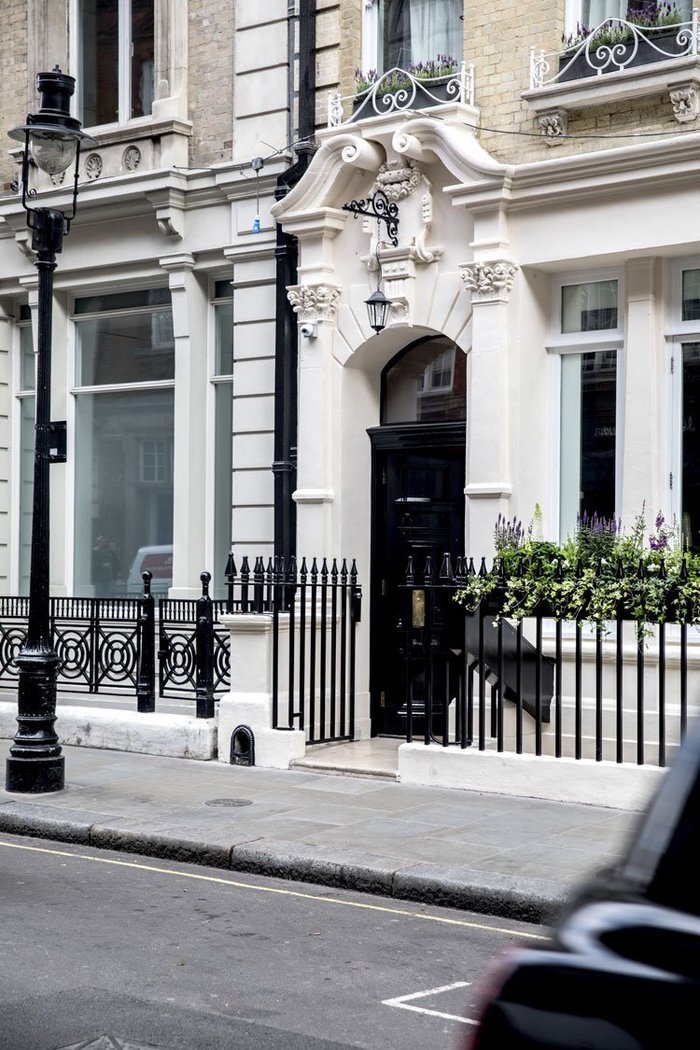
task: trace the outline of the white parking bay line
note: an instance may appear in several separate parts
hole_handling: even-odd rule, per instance
[[[467,987],[472,983],[459,981],[452,984],[410,994],[382,1001],[382,1005],[386,1005],[448,1020],[452,1020],[468,1024],[477,1024],[475,1020],[461,1016],[450,1014],[419,1006],[411,1005],[411,1001]]]

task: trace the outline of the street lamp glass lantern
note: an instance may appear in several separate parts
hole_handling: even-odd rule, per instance
[[[8,134],[11,138],[24,144],[24,153],[22,163],[22,203],[28,213],[28,222],[32,226],[31,210],[27,205],[27,197],[34,196],[34,192],[29,190],[30,162],[50,176],[59,175],[74,166],[74,194],[72,215],[65,215],[66,229],[75,213],[78,175],[78,162],[81,146],[97,146],[96,141],[82,131],[80,120],[70,115],[70,101],[75,89],[75,78],[62,72],[58,66],[51,71],[37,74],[36,82],[41,102],[38,113],[28,115],[24,125],[12,129]]]
[[[377,333],[386,328],[391,305],[391,301],[387,299],[383,292],[378,288],[365,302],[367,307],[369,323],[370,327]]]
[[[32,159],[41,170],[50,175],[57,175],[69,168],[75,161],[78,141],[74,134],[65,134],[54,131],[39,131],[32,129],[29,135],[29,152]]]

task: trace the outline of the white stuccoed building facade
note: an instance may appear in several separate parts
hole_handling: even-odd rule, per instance
[[[364,588],[363,620],[358,634],[355,735],[402,735],[395,650],[396,598],[408,551],[491,556],[497,515],[529,522],[539,505],[545,537],[565,539],[583,509],[632,522],[642,510],[680,521],[695,542],[700,521],[696,397],[700,397],[700,238],[693,225],[700,184],[697,48],[651,63],[558,82],[554,57],[546,73],[540,49],[554,52],[584,14],[584,3],[439,4],[454,40],[458,88],[445,98],[366,106],[352,118],[353,69],[391,69],[398,43],[417,61],[417,34],[389,0],[316,4],[316,150],[307,172],[274,206],[275,181],[294,160],[293,70],[298,42],[286,2],[239,2],[225,10],[206,0],[171,5],[156,0],[140,68],[153,90],[139,96],[148,113],[129,112],[123,41],[117,120],[87,126],[100,145],[83,159],[78,215],[59,261],[54,306],[53,418],[68,422],[68,463],[52,467],[52,587],[55,594],[122,593],[139,550],[172,548],[164,584],[172,597],[196,597],[201,569],[211,570],[220,595],[227,552],[271,556],[275,553],[275,254],[279,229],[298,241],[298,277],[286,291],[299,326],[294,463],[295,550],[298,555],[356,558]],[[4,162],[0,217],[0,383],[4,392],[0,566],[7,595],[27,589],[27,437],[31,429],[31,322],[36,310],[36,281],[20,199],[8,188],[17,157]],[[18,125],[33,104],[34,73],[57,63],[77,77],[90,68],[79,5],[11,1],[13,34],[25,59],[2,121]],[[344,207],[381,191],[398,210],[397,230]],[[392,303],[388,325],[375,335],[364,302],[379,285]],[[118,556],[106,584],[104,547]],[[114,3],[122,40],[128,7]],[[448,47],[428,30],[436,57]],[[695,33],[697,25],[683,3],[681,15]]]

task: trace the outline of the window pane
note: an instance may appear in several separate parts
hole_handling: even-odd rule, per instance
[[[161,287],[121,292],[76,298],[74,310],[75,314],[84,314],[123,309],[130,310],[148,306],[169,305],[171,301],[170,292],[167,287]]]
[[[215,370],[215,375],[230,375],[233,371],[233,303],[228,303],[215,306],[216,365]]]
[[[35,398],[26,397],[20,400],[20,453],[19,476],[20,489],[19,498],[19,594],[24,595],[29,594],[29,583],[31,556],[31,537],[33,508],[35,427]]]
[[[224,573],[232,539],[232,453],[233,431],[232,417],[233,399],[233,384],[229,382],[215,384],[215,468],[214,491],[215,504],[214,511],[214,549],[213,592],[214,597],[225,597],[225,586]]]
[[[424,341],[400,356],[388,369],[385,375],[385,384],[382,420],[384,424],[404,422],[433,422],[466,419],[466,355],[446,339],[439,338]]]
[[[77,397],[76,434],[75,551],[75,594],[105,596],[141,592],[140,571],[150,567],[154,574],[154,593],[163,594],[170,585],[173,517],[172,449],[173,444],[173,389],[131,391],[106,394],[82,394]]]
[[[584,332],[614,329],[618,328],[618,282],[614,280],[562,286],[562,333]]]
[[[83,320],[76,323],[78,339],[77,384],[87,386],[174,379],[174,345],[171,310],[108,316]]]
[[[589,516],[595,513],[602,517],[613,517],[615,512],[616,377],[616,350],[565,356],[562,361],[561,416],[561,481],[560,526],[562,539],[574,531],[577,516],[587,512]]]
[[[684,270],[682,276],[682,320],[686,321],[691,320],[695,320],[700,318],[700,270]]]
[[[696,551],[700,548],[700,343],[689,343],[682,346],[683,362],[682,456],[682,529],[684,541]]]
[[[131,71],[131,105],[130,110],[132,118],[151,114],[154,94],[154,0],[132,0],[131,13],[132,48]]]
[[[461,62],[463,50],[463,0],[380,0],[378,23],[379,29],[378,65],[384,72],[396,66],[403,68],[437,60],[439,56],[445,56],[457,63]]]
[[[82,0],[80,13],[81,55],[81,66],[80,87],[82,94],[82,120],[85,125],[90,126],[116,122],[118,118],[118,50],[119,36],[118,27],[119,17],[117,0]]]
[[[35,375],[36,371],[36,358],[34,352],[31,326],[22,326],[19,330],[21,363],[20,368],[20,388],[23,390],[34,390],[36,383]]]

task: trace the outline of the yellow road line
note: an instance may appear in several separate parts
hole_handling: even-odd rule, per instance
[[[207,882],[247,890],[251,890],[338,905],[438,923],[448,925],[499,933],[531,940],[549,940],[546,936],[465,920],[449,918],[380,905],[347,900],[287,889],[240,882],[235,880],[212,875],[187,872],[163,868],[157,866],[53,849],[8,842],[0,840],[0,846],[8,848],[82,860],[102,864],[128,868],[181,878]]]

